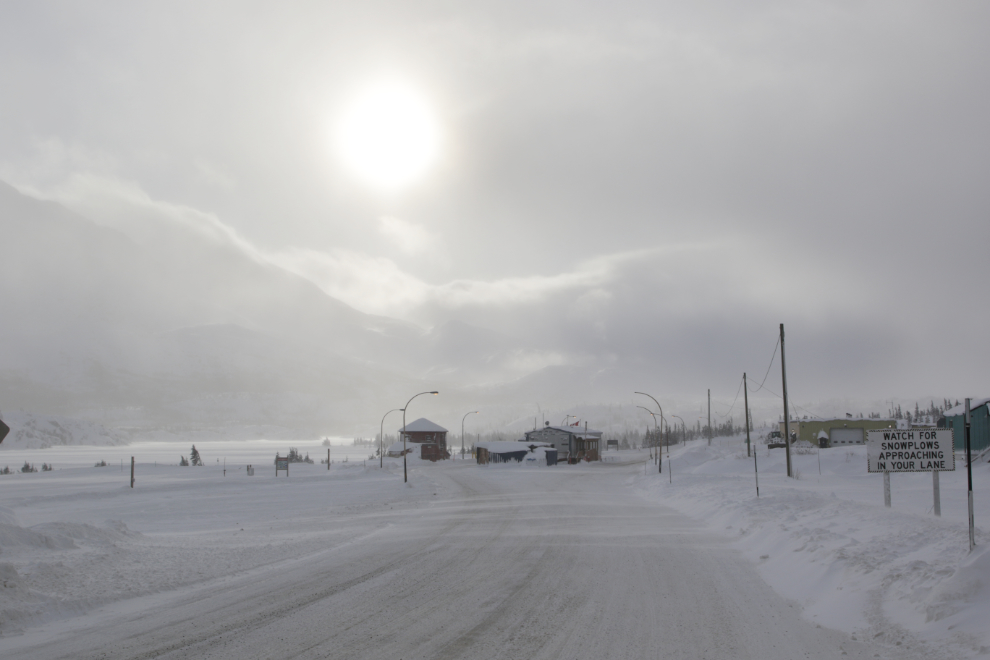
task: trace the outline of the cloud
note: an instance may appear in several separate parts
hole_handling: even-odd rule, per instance
[[[203,159],[199,158],[194,161],[194,166],[200,181],[208,185],[227,191],[233,190],[237,185],[236,179],[231,175],[217,166]]]
[[[37,138],[32,141],[31,156],[16,164],[5,162],[0,166],[0,174],[4,180],[10,182],[24,193],[36,197],[46,196],[40,190],[63,181],[74,172],[98,172],[110,175],[118,168],[118,160],[107,152],[76,142],[67,142],[56,136],[49,136],[45,138]]]
[[[572,270],[549,276],[539,275],[497,279],[492,281],[461,279],[438,285],[429,284],[405,272],[393,260],[345,250],[326,252],[303,249],[294,249],[266,256],[270,261],[315,283],[328,294],[364,312],[427,320],[420,312],[422,308],[441,308],[447,310],[494,308],[504,309],[537,304],[563,292],[593,290],[589,295],[593,298],[608,294],[594,288],[607,283],[613,276],[616,266],[631,259],[642,258],[646,254],[634,253],[607,256],[576,264]]]
[[[411,255],[418,255],[436,244],[438,240],[436,236],[430,234],[421,226],[393,216],[382,216],[379,222],[379,234],[387,238],[404,253]]]
[[[220,220],[216,215],[188,206],[154,199],[136,183],[107,175],[92,173],[74,173],[56,185],[33,191],[29,188],[21,191],[61,203],[85,216],[97,224],[117,229],[138,242],[147,243],[161,238],[163,229],[173,226],[182,228],[213,244],[235,248],[256,261],[265,261],[265,255],[229,225]]]
[[[399,317],[406,317],[410,310],[423,303],[430,295],[430,286],[400,269],[393,261],[384,257],[375,257],[348,250],[319,251],[308,249],[292,249],[266,255],[270,262],[311,281],[329,295],[367,313]]]

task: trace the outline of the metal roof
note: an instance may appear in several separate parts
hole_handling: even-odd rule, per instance
[[[965,410],[965,403],[963,403],[947,410],[943,413],[946,417],[951,416],[959,416],[964,414]],[[990,398],[985,398],[975,399],[975,398],[970,401],[971,411],[972,411],[979,407],[990,403]]]
[[[448,432],[448,430],[424,418],[420,418],[412,422],[407,423],[405,427],[405,432],[411,433],[416,432]],[[403,428],[398,429],[399,433],[403,432]]]

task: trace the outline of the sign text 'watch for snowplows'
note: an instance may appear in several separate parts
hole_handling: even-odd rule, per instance
[[[913,429],[907,430],[886,429],[868,431],[867,450],[869,472],[951,471],[955,469],[952,429]]]

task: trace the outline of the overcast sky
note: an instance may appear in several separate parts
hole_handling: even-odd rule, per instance
[[[353,2],[4,2],[0,13],[0,178],[33,195],[58,200],[98,221],[135,200],[211,213],[253,249],[362,311],[409,320],[426,328],[454,319],[524,337],[563,361],[642,359],[665,373],[668,390],[712,384],[734,392],[740,371],[763,372],[782,321],[788,326],[789,366],[804,397],[983,396],[990,392],[987,285],[990,238],[990,6],[983,2],[499,2]],[[436,129],[435,157],[406,184],[385,188],[368,180],[341,154],[341,125],[369,90],[395,84],[415,95]]]

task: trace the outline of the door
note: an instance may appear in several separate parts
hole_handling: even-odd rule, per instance
[[[839,427],[830,429],[830,443],[833,447],[843,445],[860,445],[864,444],[864,429],[858,428]]]

